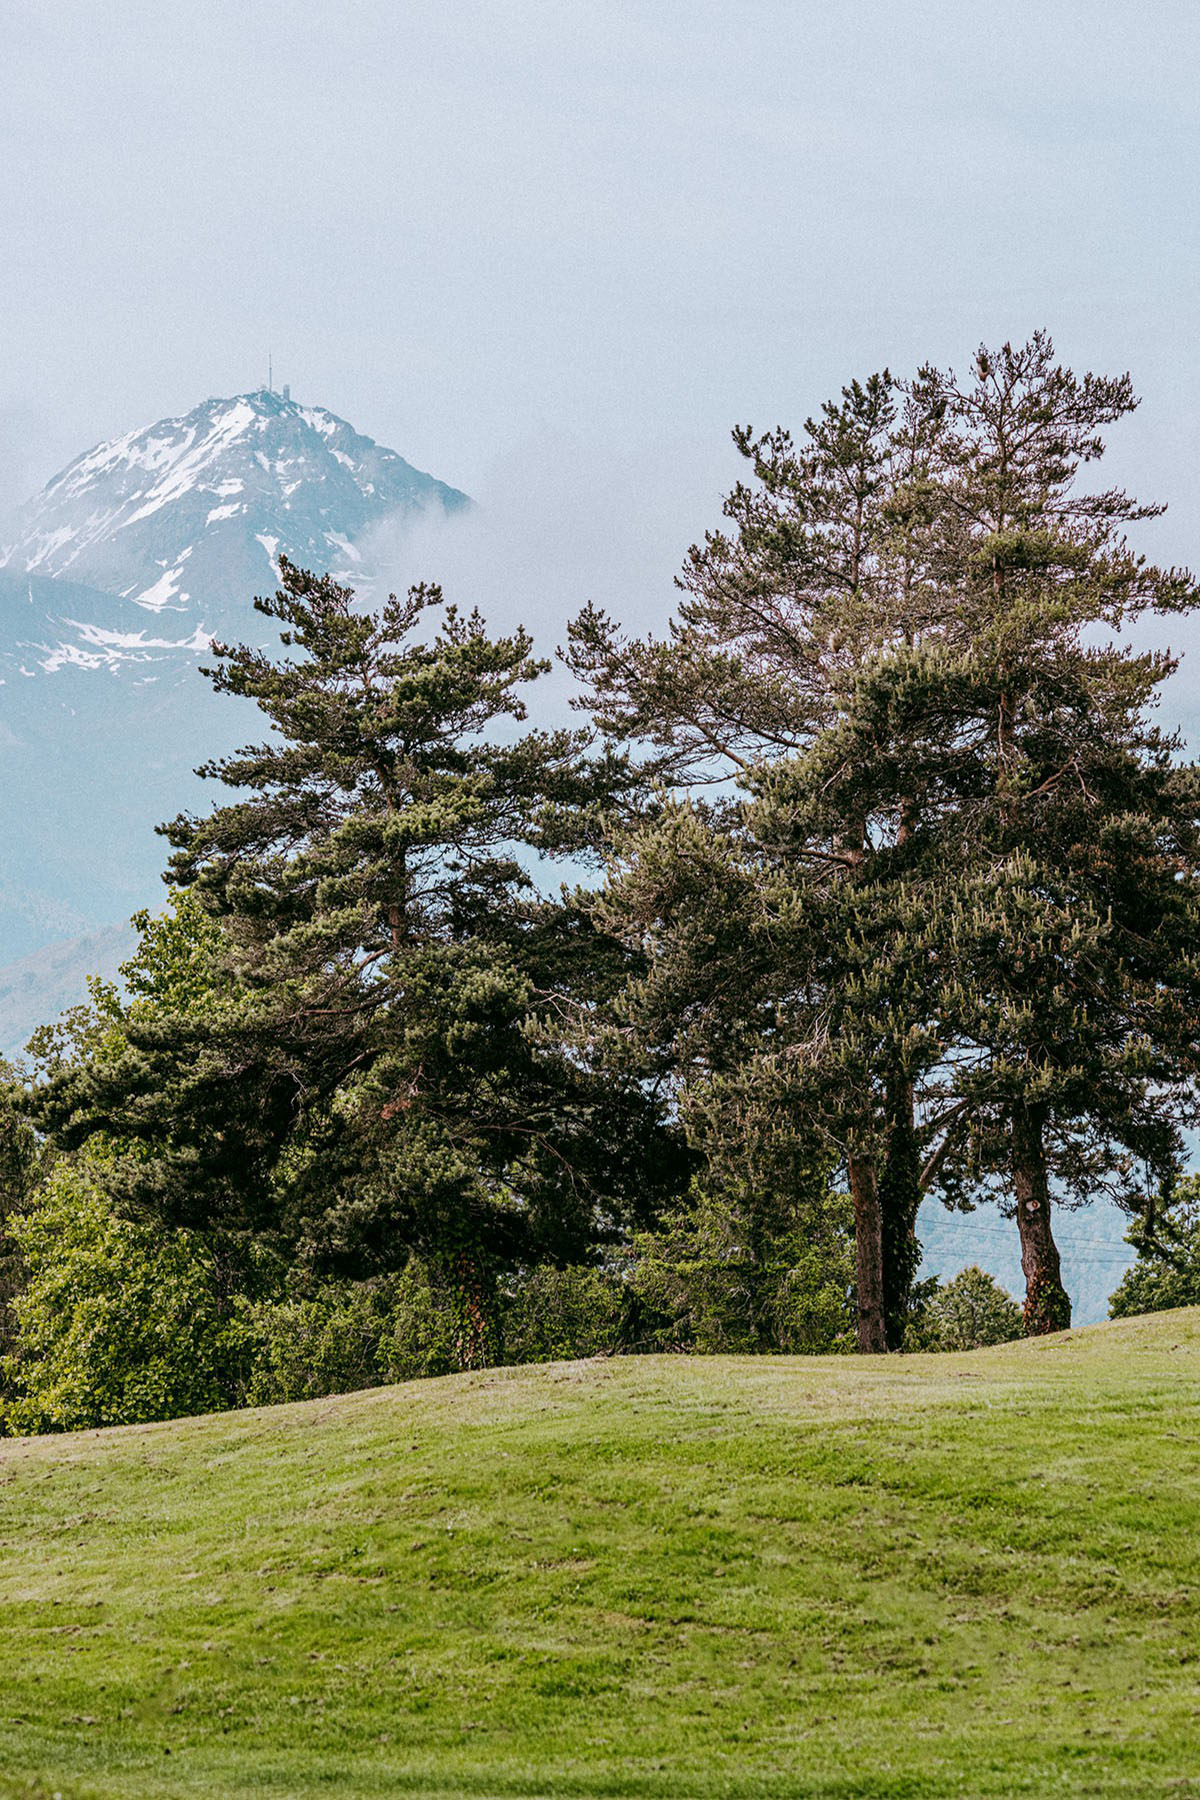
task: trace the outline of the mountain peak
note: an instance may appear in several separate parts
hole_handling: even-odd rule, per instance
[[[371,531],[386,518],[461,510],[467,497],[418,470],[326,408],[262,389],[205,399],[189,411],[116,436],[71,461],[19,515],[0,569],[0,830],[6,850],[0,892],[0,964],[123,915],[161,895],[162,847],[151,826],[187,806],[209,803],[191,771],[243,743],[256,709],[214,690],[198,673],[215,635],[229,642],[267,642],[275,634],[251,602],[276,586],[279,554],[359,584],[368,579]]]
[[[352,575],[362,566],[357,542],[385,517],[437,510],[451,513],[469,504],[466,496],[413,466],[323,407],[301,403],[269,387],[206,400],[184,415],[166,418],[96,446],[70,463],[17,515],[15,539],[0,551],[0,569],[86,585],[151,612],[189,613],[198,628],[245,614],[253,594],[275,584],[280,551],[304,565]]]

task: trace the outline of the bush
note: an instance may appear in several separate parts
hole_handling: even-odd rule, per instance
[[[968,1350],[1015,1340],[1023,1334],[1023,1315],[1020,1305],[991,1276],[977,1266],[969,1266],[945,1284],[936,1281],[921,1284],[905,1344],[907,1350],[946,1352]]]
[[[248,1404],[269,1404],[310,1398],[462,1370],[466,1346],[470,1333],[461,1296],[415,1259],[401,1275],[361,1283],[330,1282],[305,1295],[262,1305],[254,1313],[256,1340],[254,1368],[246,1396]],[[503,1342],[502,1362],[518,1364],[591,1356],[616,1347],[625,1310],[625,1292],[618,1276],[592,1267],[534,1267],[513,1277],[496,1301],[488,1335]]]
[[[636,1238],[630,1286],[643,1311],[640,1331],[644,1344],[709,1353],[785,1352],[795,1354],[820,1354],[852,1347],[853,1254],[849,1205],[845,1196],[828,1192],[806,1206],[803,1226],[764,1231],[753,1215],[736,1201],[695,1188],[687,1206],[668,1220],[661,1231]]]
[[[1125,1239],[1137,1248],[1137,1259],[1110,1297],[1109,1312],[1112,1319],[1200,1304],[1200,1175],[1185,1178],[1163,1195],[1160,1205],[1149,1218],[1136,1220]]]
[[[101,1170],[63,1161],[9,1227],[23,1259],[27,1285],[12,1301],[17,1347],[3,1359],[5,1429],[18,1434],[143,1422],[224,1409],[240,1403],[250,1371],[254,1341],[246,1292],[252,1272],[192,1234],[130,1223],[114,1214],[103,1193]]]
[[[30,1433],[149,1421],[238,1406],[285,1403],[454,1372],[465,1366],[478,1303],[414,1259],[401,1274],[360,1282],[331,1280],[287,1293],[282,1269],[261,1256],[247,1266],[196,1234],[134,1224],[116,1214],[104,1192],[102,1167],[62,1162],[14,1225],[27,1282],[14,1304],[16,1350],[0,1361],[6,1384],[2,1421],[7,1431]],[[488,1338],[505,1342],[508,1361],[533,1362],[590,1355],[615,1346],[625,1301],[620,1281],[592,1268],[534,1268],[489,1303]]]
[[[62,1162],[8,1226],[23,1265],[24,1286],[11,1303],[14,1349],[0,1360],[4,1381],[2,1428],[17,1434],[153,1421],[234,1407],[307,1399],[451,1371],[460,1367],[461,1311],[454,1298],[414,1262],[403,1274],[376,1282],[329,1282],[302,1296],[282,1296],[283,1270],[260,1251],[246,1254],[201,1234],[132,1223],[115,1213],[103,1190],[103,1165]]]
[[[46,1156],[22,1110],[19,1089],[12,1066],[0,1058],[0,1357],[15,1348],[18,1327],[12,1304],[26,1283],[26,1271],[13,1228],[36,1193]]]
[[[588,1267],[557,1268],[546,1265],[525,1271],[506,1296],[503,1313],[504,1360],[511,1363],[533,1363],[589,1357],[617,1348],[626,1312],[626,1293],[617,1273]]]
[[[402,1274],[367,1282],[329,1282],[308,1295],[259,1306],[254,1315],[255,1343],[254,1368],[245,1399],[251,1406],[301,1400],[452,1372],[460,1367],[461,1314],[452,1294],[434,1284],[421,1265],[413,1261]]]
[[[698,1191],[663,1231],[640,1238],[634,1251],[606,1267],[533,1267],[461,1294],[454,1273],[411,1261],[403,1273],[360,1282],[331,1280],[303,1285],[269,1257],[205,1235],[130,1222],[116,1212],[105,1190],[105,1157],[93,1151],[86,1160],[62,1161],[9,1224],[27,1283],[12,1303],[16,1348],[0,1361],[6,1384],[2,1420],[8,1431],[35,1432],[141,1422],[234,1407],[299,1401],[458,1370],[482,1357],[523,1364],[590,1356],[624,1347],[676,1347],[702,1351],[827,1351],[850,1343],[852,1270],[848,1211],[844,1197],[830,1195],[807,1206],[804,1228],[766,1234],[735,1204]]]

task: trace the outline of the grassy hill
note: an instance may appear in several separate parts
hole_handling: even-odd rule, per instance
[[[643,1359],[498,1371],[274,1410],[0,1445],[0,1795],[69,1800],[206,1795],[726,1796],[1167,1795],[1200,1792],[1200,1312],[1187,1311],[959,1357],[858,1360]]]

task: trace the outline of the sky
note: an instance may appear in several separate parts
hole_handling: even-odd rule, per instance
[[[1144,405],[1113,444],[1113,477],[1171,507],[1145,543],[1158,560],[1200,562],[1197,176],[1200,13],[1193,0],[1039,0],[997,8],[965,0],[725,0],[438,0],[0,0],[0,507],[23,498],[89,444],[198,403],[275,379],[484,501],[497,525],[477,555],[446,554],[486,613],[489,584],[548,624],[591,595],[636,624],[664,615],[675,570],[737,473],[730,426],[798,424],[849,377],[930,360],[962,366],[980,341],[1022,337],[1044,324],[1072,366],[1131,371]]]

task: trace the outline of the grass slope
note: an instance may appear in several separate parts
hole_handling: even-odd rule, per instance
[[[266,1796],[886,1796],[1143,1795],[1200,1792],[1200,1471],[1196,1458],[1200,1313],[1188,1311],[960,1357],[859,1360],[644,1359],[493,1372],[268,1411],[0,1445],[0,1795],[25,1797]]]

